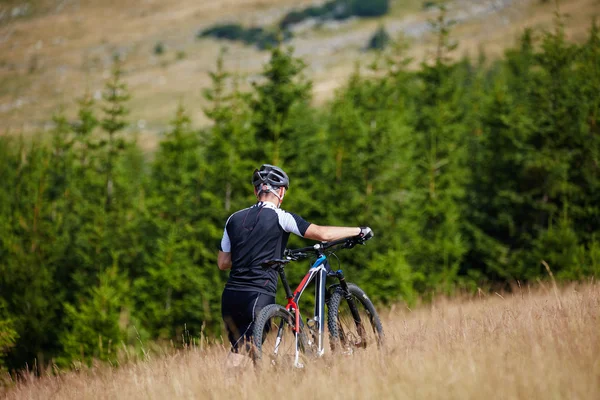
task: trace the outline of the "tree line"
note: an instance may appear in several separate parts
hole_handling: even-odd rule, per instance
[[[18,137],[0,136],[0,173],[3,183],[0,193],[0,368],[20,369],[27,365],[67,367],[100,359],[117,363],[140,354],[147,356],[154,346],[186,346],[201,338],[217,338],[221,335],[220,296],[227,275],[216,268],[216,254],[226,218],[234,211],[254,203],[250,174],[262,163],[278,164],[290,174],[291,186],[283,207],[319,224],[372,226],[376,236],[366,246],[337,253],[348,277],[360,284],[376,303],[386,304],[463,290],[472,291],[545,279],[550,270],[558,280],[579,280],[600,275],[600,33],[594,22],[584,43],[568,42],[559,16],[553,30],[537,33],[526,30],[517,45],[497,60],[454,58],[444,17],[432,23],[439,38],[433,59],[414,64],[401,40],[365,68],[358,68],[326,106],[316,107],[311,103],[311,82],[303,73],[306,64],[287,47],[274,47],[259,80],[248,90],[241,90],[239,78],[229,73],[220,56],[205,96],[208,104],[204,112],[213,122],[210,128],[195,129],[183,104],[179,107],[154,154],[145,156],[128,128],[127,104],[130,94],[117,61],[100,102],[87,94],[76,101],[77,118],[56,114],[51,140],[25,140]],[[288,267],[292,283],[305,273],[306,265]],[[290,247],[305,245],[303,240],[292,238]]]

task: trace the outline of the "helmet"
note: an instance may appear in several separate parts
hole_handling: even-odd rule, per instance
[[[263,164],[260,168],[255,170],[253,174],[252,183],[255,188],[261,184],[266,184],[272,187],[285,187],[287,191],[289,187],[289,179],[286,173],[279,167],[268,164]]]

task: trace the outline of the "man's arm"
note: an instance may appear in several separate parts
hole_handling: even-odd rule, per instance
[[[305,238],[326,242],[359,235],[361,232],[361,227],[348,227],[326,226],[320,226],[315,224],[311,224],[307,229],[304,235]]]
[[[230,269],[232,265],[231,254],[232,253],[228,252],[219,251],[218,256],[218,261],[217,259],[219,269],[222,270],[226,270]]]

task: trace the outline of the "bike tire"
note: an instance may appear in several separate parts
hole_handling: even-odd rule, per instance
[[[296,367],[303,367],[304,363],[296,364],[295,355],[295,338],[294,336],[295,316],[282,306],[277,304],[272,304],[263,308],[255,321],[253,331],[253,348],[252,357],[255,365],[259,366],[270,365],[270,366],[287,368]],[[309,352],[309,343],[301,320],[300,322],[300,331],[298,335],[298,344],[302,360]]]
[[[330,336],[330,344],[332,351],[349,354],[353,353],[356,349],[366,349],[375,346],[380,349],[384,343],[384,333],[382,324],[379,316],[373,304],[364,291],[354,284],[348,283],[348,293],[339,286],[333,292],[329,300],[328,315],[328,325]],[[348,294],[353,300],[360,317],[360,325],[355,321],[350,309],[350,303],[346,297]]]

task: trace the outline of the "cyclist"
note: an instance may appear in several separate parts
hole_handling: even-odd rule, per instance
[[[232,352],[237,359],[233,364],[243,362],[243,357],[237,357],[243,343],[249,343],[255,318],[264,306],[274,304],[278,278],[276,270],[260,267],[263,261],[282,258],[290,232],[305,238],[322,241],[330,241],[354,236],[369,237],[374,235],[369,227],[351,227],[321,226],[307,222],[296,214],[284,211],[280,207],[289,187],[289,177],[280,167],[265,164],[253,172],[252,182],[258,202],[250,207],[233,213],[226,222],[218,256],[218,266],[220,270],[232,269],[222,295],[222,317],[227,330]]]

